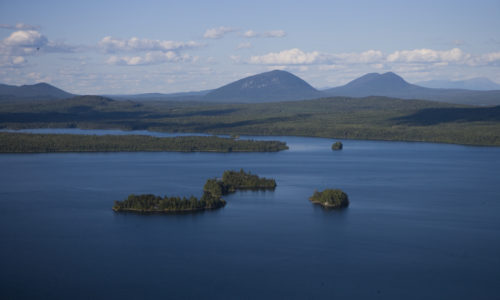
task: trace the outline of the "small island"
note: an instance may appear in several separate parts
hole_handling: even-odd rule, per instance
[[[248,189],[252,190],[267,189],[276,189],[276,183],[274,179],[262,178],[249,172],[248,173],[241,169],[238,171],[224,171],[222,178],[222,183],[225,189],[229,192],[233,192],[239,189],[239,190]]]
[[[316,190],[312,196],[308,199],[313,203],[322,205],[325,208],[344,208],[348,206],[349,202],[348,197],[346,193],[339,189],[327,189],[320,192]]]
[[[338,141],[334,143],[333,143],[331,148],[332,148],[333,151],[340,150],[344,149],[343,148],[343,144],[339,141]]]
[[[224,195],[234,192],[239,189],[273,189],[277,186],[274,179],[263,178],[240,169],[240,171],[224,171],[222,180],[214,179],[208,179],[204,185],[203,192],[201,199],[192,196],[188,198],[184,197],[162,197],[151,194],[136,195],[132,194],[126,199],[122,201],[115,201],[114,206],[111,208],[116,212],[158,213],[166,213],[191,212],[221,208],[226,205],[226,201],[220,197]]]

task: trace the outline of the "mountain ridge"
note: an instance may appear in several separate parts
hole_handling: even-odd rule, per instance
[[[490,90],[486,91],[461,89],[443,89],[429,88],[409,83],[400,76],[392,72],[380,73],[368,73],[355,79],[344,85],[319,91],[302,79],[290,72],[279,70],[274,70],[246,77],[224,85],[216,89],[193,92],[171,93],[172,94],[151,93],[128,95],[102,95],[117,100],[150,101],[168,101],[210,103],[249,103],[272,102],[293,101],[337,96],[359,98],[373,96],[380,96],[403,99],[416,99],[452,103],[484,106],[485,105],[500,105],[500,90]],[[32,85],[15,86],[0,84],[0,100],[44,100],[65,99],[77,96],[64,91],[47,83],[39,83]]]
[[[0,98],[3,99],[13,98],[18,99],[59,99],[63,99],[72,97],[77,95],[72,94],[54,86],[44,82],[29,85],[13,86],[15,85],[0,84]]]
[[[400,76],[391,72],[381,74],[377,73],[369,73],[357,78],[342,86],[332,88],[323,90],[326,96],[333,96],[356,97],[354,98],[373,96],[381,96],[404,99],[417,99],[453,103],[460,104],[483,105],[500,105],[500,90],[486,91],[480,91],[460,89],[440,89],[424,87],[409,83]]]

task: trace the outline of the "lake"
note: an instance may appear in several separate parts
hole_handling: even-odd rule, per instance
[[[334,140],[302,137],[254,137],[259,139],[286,140],[291,150],[275,153],[104,153],[0,154],[0,299],[111,299],[205,298],[226,299],[256,298],[301,299],[494,299],[500,294],[500,148],[418,143],[343,140],[344,150],[333,152],[330,147]],[[241,191],[224,197],[229,204],[219,210],[179,215],[141,215],[126,213],[114,213],[111,209],[114,200],[124,200],[129,194],[151,193],[161,195],[200,196],[206,179],[221,176],[224,170],[241,168],[261,176],[277,179],[276,191]],[[350,206],[344,210],[325,210],[307,201],[315,189],[321,190],[327,188],[340,188],[350,196]],[[31,131],[59,133],[131,134],[116,131],[67,129]]]

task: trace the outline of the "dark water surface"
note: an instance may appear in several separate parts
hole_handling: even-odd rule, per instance
[[[112,299],[204,298],[231,299],[246,298],[311,299],[498,299],[500,295],[500,148],[473,147],[418,143],[344,141],[344,150],[334,153],[330,149],[333,140],[295,137],[263,137],[287,141],[291,149],[280,153],[172,153],[0,154],[0,299]],[[206,179],[220,176],[224,170],[241,168],[277,180],[278,186],[274,192],[239,192],[224,197],[229,203],[221,210],[185,215],[140,215],[112,212],[113,200],[122,200],[132,193],[146,193],[200,196]],[[344,211],[327,211],[307,201],[314,189],[341,188],[350,196],[351,206]]]

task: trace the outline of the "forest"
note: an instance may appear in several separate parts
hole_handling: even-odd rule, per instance
[[[122,211],[146,213],[147,212],[151,213],[160,212],[171,212],[194,211],[213,209],[224,207],[226,204],[225,200],[215,197],[208,193],[204,193],[200,200],[193,196],[188,198],[184,197],[170,197],[166,196],[162,197],[151,194],[134,195],[134,194],[128,196],[128,198],[122,201],[115,201],[114,205],[112,209],[118,212]]]
[[[274,152],[288,149],[286,143],[278,141],[262,141],[225,138],[214,136],[190,136],[168,137],[156,137],[141,135],[101,135],[53,134],[36,134],[22,133],[0,132],[0,153],[36,153],[59,152],[135,152],[139,151],[146,152],[170,151],[185,152]]]
[[[238,104],[223,104],[167,101],[145,102],[118,101],[96,96],[86,96],[63,100],[23,103],[4,101],[0,107],[0,129],[47,128],[117,129],[128,130],[145,130],[163,132],[192,132],[213,134],[242,135],[306,136],[345,139],[416,141],[477,145],[500,146],[500,107],[482,107],[417,100],[405,100],[382,97],[350,98],[344,97],[334,97],[310,100],[272,103]]]
[[[333,143],[331,147],[333,151],[342,150],[343,148],[343,146],[342,142],[338,141],[334,143]]]
[[[240,189],[272,189],[276,188],[276,183],[274,179],[262,178],[249,172],[245,172],[242,168],[240,171],[235,171],[229,170],[224,172],[222,178],[222,182],[226,190],[230,192]]]
[[[346,193],[339,189],[326,189],[322,191],[314,191],[313,195],[308,199],[314,203],[319,204],[326,208],[343,208],[349,206],[349,201],[348,197]]]
[[[208,179],[203,188],[203,196],[199,199],[193,196],[188,198],[184,197],[170,197],[166,196],[162,197],[151,194],[136,195],[132,194],[126,199],[122,201],[115,201],[112,209],[117,212],[161,213],[198,211],[202,210],[215,209],[226,206],[226,201],[220,197],[224,195],[234,192],[239,189],[274,189],[276,185],[275,179],[270,179],[262,178],[249,172],[247,174],[242,168],[239,172],[233,171],[225,171],[222,180],[214,179]]]

